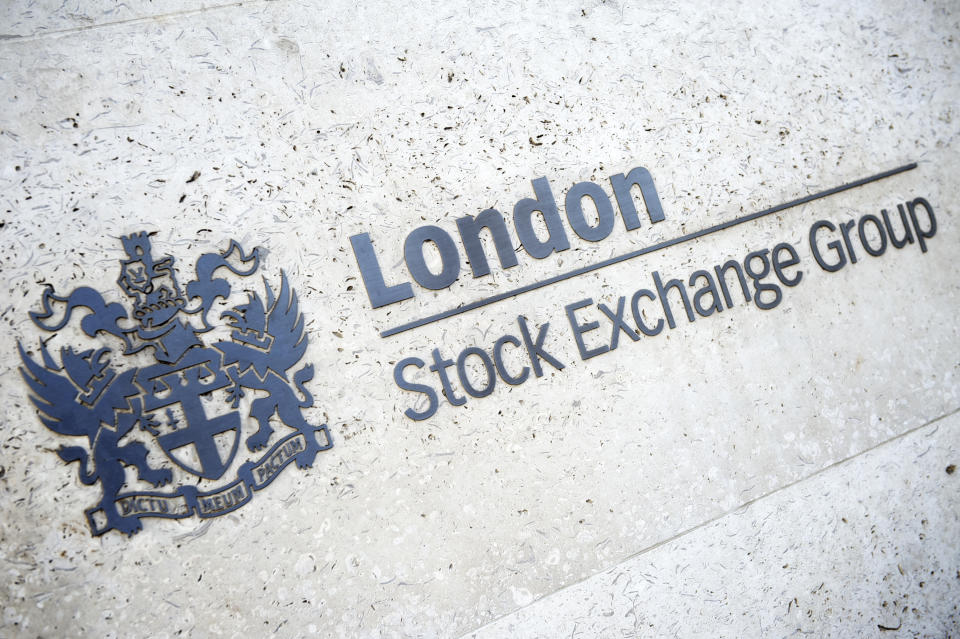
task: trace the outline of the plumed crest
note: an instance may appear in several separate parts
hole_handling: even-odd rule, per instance
[[[230,294],[232,289],[228,280],[224,278],[215,278],[214,274],[222,268],[238,276],[248,276],[254,273],[259,266],[260,249],[256,248],[246,254],[238,242],[232,239],[227,249],[221,253],[208,253],[201,256],[195,266],[196,279],[188,283],[186,287],[188,298],[200,298],[200,304],[198,308],[190,310],[191,314],[202,310],[201,318],[207,331],[212,328],[206,315],[217,298],[226,299]]]
[[[107,304],[100,293],[94,289],[84,286],[76,288],[66,298],[56,295],[51,285],[45,288],[41,302],[44,310],[40,312],[32,311],[29,314],[33,322],[39,327],[49,331],[59,331],[67,325],[76,309],[85,309],[86,313],[80,323],[81,328],[87,336],[94,337],[100,332],[105,332],[118,338],[124,342],[125,346],[129,347],[129,339],[126,334],[130,330],[125,330],[119,326],[120,320],[127,318],[127,312],[120,303]]]

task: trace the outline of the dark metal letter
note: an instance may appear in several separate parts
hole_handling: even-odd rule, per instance
[[[514,208],[514,221],[518,236],[526,251],[533,257],[537,259],[545,258],[554,252],[559,252],[569,249],[569,242],[566,236],[552,192],[546,178],[536,178],[532,182],[537,199],[524,198],[517,202]],[[537,236],[533,228],[532,215],[536,211],[540,212],[547,227],[549,238],[545,241],[541,241]]]
[[[638,215],[631,191],[633,186],[639,186],[651,223],[661,222],[665,219],[661,204],[650,173],[644,167],[638,167],[631,170],[624,178],[623,174],[617,174],[610,177],[611,184],[627,230],[634,230],[640,226]]]
[[[381,268],[374,252],[370,238],[367,233],[360,233],[350,237],[351,242],[364,284],[373,308],[377,308],[408,299],[414,296],[411,284],[407,282],[390,286],[385,284]]]

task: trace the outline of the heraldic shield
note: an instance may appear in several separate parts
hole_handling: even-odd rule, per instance
[[[121,261],[118,283],[131,305],[106,301],[99,291],[82,286],[61,298],[49,286],[43,294],[41,311],[30,313],[35,326],[59,335],[98,339],[94,348],[48,348],[50,339],[40,342],[38,354],[19,344],[21,372],[43,425],[70,440],[56,451],[65,462],[78,462],[81,483],[101,485],[101,501],[84,511],[94,536],[114,529],[130,535],[140,531],[143,518],[215,517],[238,509],[294,462],[300,468],[312,467],[317,454],[333,445],[326,425],[311,426],[303,412],[314,404],[306,384],[314,377],[313,365],[301,363],[308,344],[297,296],[282,271],[278,291],[263,280],[262,294],[238,282],[255,274],[261,265],[258,248],[246,254],[235,240],[222,252],[202,254],[195,265],[195,278],[180,289],[172,256],[155,259],[146,232],[121,238],[128,258]],[[99,345],[107,339],[114,348]],[[134,359],[139,366],[123,364]]]

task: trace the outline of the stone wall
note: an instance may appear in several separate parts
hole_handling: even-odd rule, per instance
[[[954,636],[960,625],[960,493],[959,270],[957,208],[960,15],[952,3],[619,3],[319,3],[291,0],[225,3],[36,1],[0,7],[0,147],[2,307],[0,386],[6,414],[0,434],[0,636],[620,637],[625,636]],[[188,450],[166,456],[163,435],[183,430],[189,409],[149,398],[213,377],[166,376],[147,389],[148,367],[165,361],[147,323],[136,324],[134,299],[156,301],[159,288],[137,287],[139,263],[122,239],[148,232],[157,272],[177,279],[196,354],[228,340],[253,291],[269,313],[285,278],[298,297],[312,376],[291,367],[272,392],[216,358],[206,363],[221,385],[203,399],[205,416],[236,410],[243,426],[217,440],[227,479],[242,476],[243,463],[262,463],[259,480],[214,498],[216,478],[191,476]],[[115,496],[198,488],[221,517],[137,517],[162,506],[128,498],[116,507],[143,529],[126,536],[95,510],[111,479]],[[289,418],[274,415],[268,447],[251,451],[257,400],[270,395],[315,427],[326,424],[333,446],[309,460],[299,456]],[[490,273],[476,277],[457,221],[491,208],[501,213],[516,266],[483,238]],[[196,296],[214,286],[193,268],[201,256],[225,254],[232,240],[257,255],[255,277],[217,271],[232,286],[218,299]],[[634,187],[638,226],[627,223],[610,176],[648,170],[664,213],[657,222]],[[78,306],[56,333],[37,326],[66,316],[70,292],[83,285],[102,293],[103,309]],[[140,392],[131,407],[97,413],[91,407],[126,379]],[[117,377],[90,396],[99,378],[71,379],[66,360],[105,364]],[[99,481],[82,483],[80,452],[68,464],[55,453],[65,446],[98,451]],[[376,271],[387,288],[409,282],[412,297],[373,308]],[[517,202],[538,196],[529,237],[522,243],[514,215]],[[270,336],[278,354],[300,330],[277,313]],[[744,269],[749,302],[731,270],[727,300],[715,270],[733,259]],[[581,182],[603,189],[599,207],[564,195]],[[582,238],[569,214],[578,200],[596,241]],[[355,252],[365,236],[378,268],[362,273]],[[553,221],[549,205],[535,179],[545,178],[557,206]],[[439,288],[409,272],[418,259]]]

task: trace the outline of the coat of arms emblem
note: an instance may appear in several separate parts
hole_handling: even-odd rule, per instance
[[[107,300],[91,287],[79,287],[66,296],[58,296],[49,285],[42,297],[42,311],[30,313],[35,325],[53,333],[111,341],[111,345],[76,349],[68,344],[55,348],[45,339],[34,353],[20,343],[21,371],[44,426],[71,440],[56,451],[65,462],[77,462],[82,484],[101,484],[101,500],[84,512],[94,536],[113,529],[131,535],[141,530],[143,518],[215,517],[238,509],[294,462],[301,468],[311,467],[318,452],[333,446],[326,425],[312,426],[303,413],[314,401],[306,385],[314,376],[313,365],[301,363],[308,344],[297,296],[282,271],[278,288],[264,280],[260,290],[252,290],[245,280],[261,267],[258,248],[247,254],[235,240],[221,253],[205,253],[195,262],[195,278],[181,290],[171,256],[154,258],[148,233],[139,233],[121,238],[126,253],[117,282],[133,308]]]

